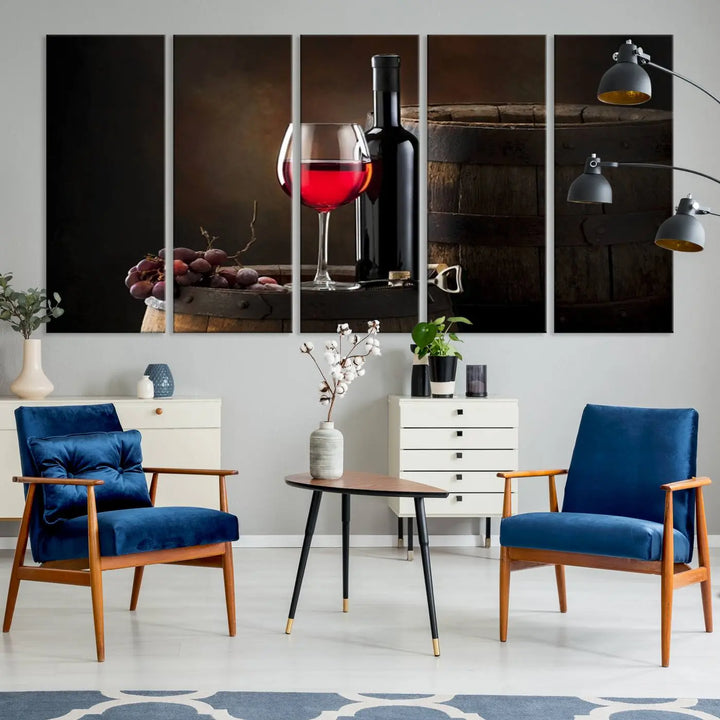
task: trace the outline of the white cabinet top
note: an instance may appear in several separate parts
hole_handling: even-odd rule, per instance
[[[455,402],[459,401],[478,402],[500,402],[517,403],[519,399],[494,395],[491,394],[485,397],[470,397],[463,395],[456,395],[451,398],[435,398],[427,396],[423,397],[392,395],[388,395],[388,401],[393,402],[434,402],[438,403],[443,402]]]

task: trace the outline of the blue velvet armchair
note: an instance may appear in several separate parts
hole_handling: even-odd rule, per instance
[[[505,497],[500,536],[500,641],[507,640],[510,571],[545,565],[554,565],[561,613],[567,610],[564,565],[628,571],[661,575],[661,666],[669,666],[673,589],[700,582],[706,632],[712,632],[711,580],[707,532],[702,488],[712,482],[707,477],[695,477],[698,416],[694,409],[658,409],[588,405],[584,409],[569,469],[498,473],[505,481]],[[517,478],[548,476],[550,512],[534,512],[511,516],[511,483]],[[558,511],[555,476],[567,474],[562,511]],[[695,536],[698,548],[698,567],[690,568]]]
[[[227,512],[226,476],[237,474],[235,470],[197,470],[143,467],[139,431],[123,431],[113,404],[74,406],[20,407],[15,412],[23,476],[12,480],[24,484],[26,501],[12,568],[2,632],[9,632],[21,580],[88,586],[91,592],[98,662],[104,660],[103,570],[135,567],[129,610],[136,610],[145,565],[161,563],[186,564],[222,568],[229,634],[234,637],[236,628],[232,542],[238,538],[238,517]],[[160,474],[207,475],[219,478],[219,510],[190,507],[153,507]],[[29,538],[35,566],[25,566],[24,560]],[[153,476],[148,490],[145,473]]]

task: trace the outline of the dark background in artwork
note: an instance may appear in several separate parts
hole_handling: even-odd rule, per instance
[[[516,102],[545,103],[545,37],[538,35],[516,36],[492,35],[432,36],[428,37],[428,60],[427,79],[429,104],[469,103],[497,103]]]
[[[673,327],[672,306],[672,253],[653,244],[658,225],[673,213],[672,172],[662,170],[621,168],[602,171],[613,187],[613,202],[602,206],[566,202],[569,185],[582,171],[585,158],[594,151],[604,160],[672,164],[672,77],[661,71],[648,69],[652,84],[652,100],[640,106],[608,106],[597,101],[596,92],[601,75],[613,64],[612,54],[627,40],[627,36],[557,36],[555,40],[555,332],[671,332]],[[672,69],[672,35],[632,37],[658,64]]]
[[[376,54],[399,54],[401,59],[401,104],[418,104],[418,39],[417,35],[329,36],[302,35],[301,40],[301,113],[303,122],[357,122],[362,128],[369,127],[367,119],[373,108],[371,57]],[[329,263],[336,265],[355,265],[355,209],[353,202],[332,212],[329,233]],[[316,212],[308,208],[302,208],[302,263],[315,264],[317,257],[318,221]]]
[[[276,176],[277,155],[286,129],[291,120],[291,40],[289,36],[236,36],[175,36],[174,41],[174,245],[205,250],[205,243],[200,233],[201,226],[219,239],[214,244],[232,254],[245,246],[250,238],[253,202],[257,201],[256,242],[241,258],[244,265],[290,264],[291,260],[291,201],[281,189]]]
[[[545,36],[429,36],[428,41],[428,261],[462,265],[464,293],[452,296],[454,311],[469,318],[474,323],[462,332],[541,332],[545,330],[545,137],[544,114],[545,92]],[[429,314],[430,301],[437,290],[429,288]]]
[[[149,252],[156,253],[164,243],[164,38],[160,36],[47,36],[47,290],[60,293],[65,314],[48,325],[48,332],[139,332],[146,305],[131,298],[123,282],[128,269]]]

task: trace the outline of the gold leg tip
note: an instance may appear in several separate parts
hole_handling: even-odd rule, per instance
[[[349,611],[349,600],[346,598],[344,598],[343,601],[343,612],[346,613]]]
[[[285,632],[286,634],[290,634],[292,630],[294,619],[290,618],[289,618],[286,625]]]
[[[413,561],[413,551],[411,550],[407,552],[407,560],[409,561]]]
[[[397,542],[397,546],[398,548],[402,548],[404,546],[404,542],[402,538],[398,538]]]
[[[432,642],[433,644],[433,648],[434,656],[437,656],[436,657],[440,655],[439,640],[437,638],[433,638]]]

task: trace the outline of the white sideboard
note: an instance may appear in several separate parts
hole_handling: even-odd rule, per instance
[[[495,397],[481,398],[440,398],[389,396],[389,474],[446,489],[451,493],[445,499],[426,499],[425,504],[427,517],[489,517],[502,515],[504,480],[496,476],[496,472],[516,470],[518,465],[518,435],[519,415],[517,399]],[[388,505],[399,518],[413,518],[415,510],[412,498],[391,498]],[[513,485],[512,505],[514,513],[517,509],[517,493]]]
[[[75,405],[105,403],[114,403],[123,429],[138,429],[142,435],[143,462],[145,466],[221,469],[221,400],[217,398],[176,397],[170,398],[138,399],[130,397],[74,397],[70,398],[48,398],[37,401],[27,401],[16,398],[0,399],[0,520],[15,519],[22,515],[24,500],[22,486],[11,482],[12,476],[21,474],[14,410],[20,406]],[[185,505],[214,508],[219,506],[218,478],[164,475],[160,477],[156,505]]]

